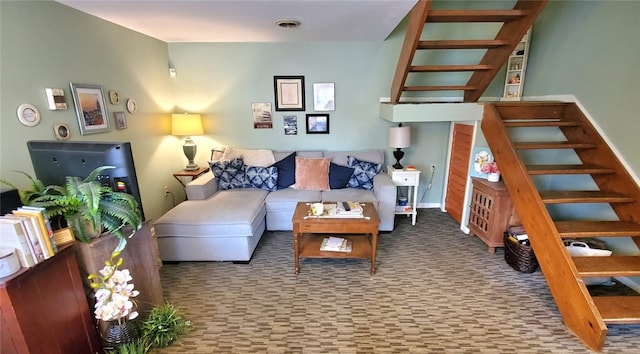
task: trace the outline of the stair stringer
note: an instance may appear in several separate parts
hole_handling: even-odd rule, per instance
[[[591,349],[600,351],[604,344],[608,330],[576,267],[566,249],[552,219],[547,210],[534,183],[516,149],[496,108],[490,104],[485,104],[481,127],[491,150],[496,160],[500,161],[501,175],[522,222],[529,236],[530,241],[555,302],[566,326]]]

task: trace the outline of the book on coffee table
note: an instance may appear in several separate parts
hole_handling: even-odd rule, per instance
[[[352,248],[351,241],[347,239],[339,237],[335,237],[325,237],[321,244],[320,251],[346,252],[351,252]]]

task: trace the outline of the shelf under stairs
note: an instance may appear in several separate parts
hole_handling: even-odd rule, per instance
[[[480,9],[432,9],[433,0],[419,0],[410,13],[406,32],[391,89],[390,104],[398,104],[403,92],[418,91],[458,91],[463,93],[463,102],[477,102],[483,93],[506,62],[510,54],[515,48],[546,4],[547,0],[518,0],[512,9],[498,9],[494,10]],[[494,38],[482,39],[451,39],[421,40],[426,24],[437,24],[497,23],[501,25]],[[414,63],[416,52],[444,51],[445,50],[486,50],[479,63],[449,65],[422,63]],[[466,72],[471,74],[466,83],[444,84],[406,85],[409,74],[440,73],[459,73]],[[424,59],[428,60],[431,56],[427,55]]]
[[[640,276],[640,255],[615,255],[608,257],[571,257],[564,246],[563,239],[629,237],[640,249],[640,188],[576,104],[556,102],[485,103],[482,129],[502,173],[502,177],[529,237],[534,251],[565,324],[592,350],[602,350],[607,334],[607,324],[640,324],[640,296],[591,296],[583,281],[588,277],[619,276]],[[608,206],[615,216],[613,220],[600,220],[595,217],[569,219],[565,213],[561,220],[554,220],[549,209],[559,205],[574,207],[586,203]],[[558,190],[544,189],[560,184],[542,183],[536,178],[568,178],[590,178],[595,188],[591,190]],[[557,141],[523,142],[515,141],[514,129],[538,129],[558,129],[555,133],[543,135],[558,137]],[[579,163],[567,163],[549,164],[548,160],[541,164],[528,153],[534,150],[546,151],[551,156],[572,151]]]

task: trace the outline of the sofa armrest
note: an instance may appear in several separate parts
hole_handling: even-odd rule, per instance
[[[384,173],[379,173],[373,178],[374,189],[373,191],[376,197],[380,204],[391,206],[395,209],[395,206],[397,194],[397,190],[391,178],[388,174]]]
[[[207,199],[218,191],[218,180],[214,177],[213,173],[205,173],[205,174],[188,183],[185,188],[188,200],[202,200]]]

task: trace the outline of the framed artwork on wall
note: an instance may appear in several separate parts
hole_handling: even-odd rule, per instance
[[[87,85],[70,83],[71,90],[77,117],[79,124],[80,132],[82,135],[98,133],[109,132],[110,128],[109,119],[108,119],[102,86],[98,85]]]
[[[114,112],[113,114],[115,122],[116,129],[121,130],[127,128],[127,124],[126,119],[125,112]]]
[[[306,114],[306,134],[329,134],[329,114]]]
[[[305,99],[304,76],[274,76],[275,111],[305,111]]]
[[[252,103],[252,108],[253,122],[254,128],[258,129],[263,128],[272,128],[273,126],[271,106],[271,103]]]
[[[285,115],[283,119],[284,121],[284,129],[285,135],[297,135],[297,116],[295,115]]]
[[[335,90],[334,83],[313,83],[314,111],[335,111]]]

